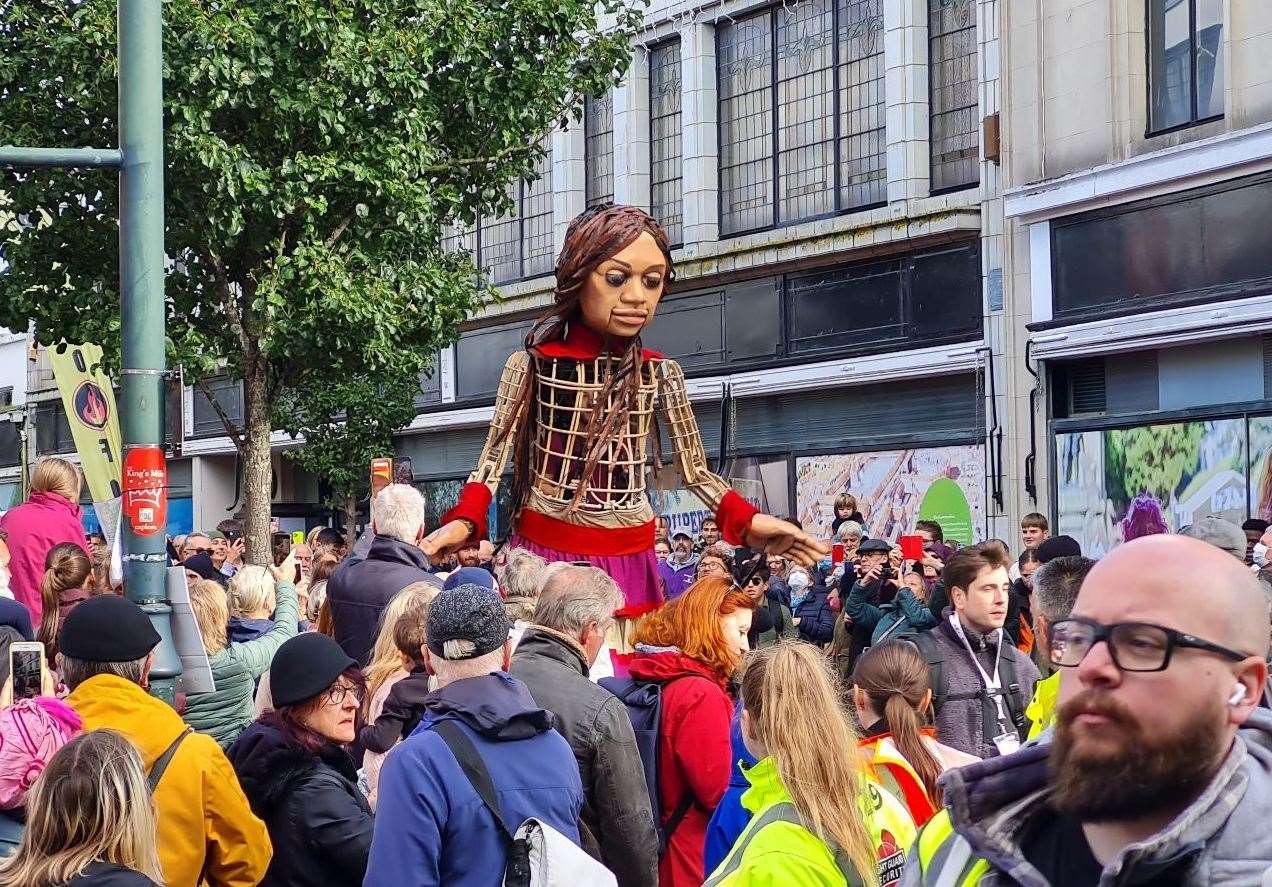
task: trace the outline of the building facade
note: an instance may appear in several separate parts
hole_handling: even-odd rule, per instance
[[[1004,200],[1011,246],[1005,257],[1011,315],[1003,343],[1007,360],[1019,370],[1009,374],[1012,473],[1007,478],[1008,495],[1022,511],[1038,506],[1093,554],[1152,530],[1180,528],[1207,514],[1272,519],[1272,103],[1272,18],[1262,0],[1055,0],[1003,5],[1004,113]]]
[[[429,498],[431,524],[450,505],[485,440],[499,371],[552,298],[551,268],[569,220],[589,206],[612,200],[648,209],[673,240],[677,280],[642,339],[684,366],[707,451],[745,493],[773,513],[794,516],[828,534],[833,497],[849,489],[863,501],[871,534],[895,535],[921,514],[940,514],[961,539],[1005,532],[1003,418],[1008,404],[1004,356],[1003,223],[998,160],[1000,2],[996,0],[817,0],[705,3],[653,2],[624,82],[609,94],[587,100],[580,122],[554,134],[538,181],[513,185],[517,214],[454,233],[450,246],[467,248],[500,288],[503,299],[479,311],[422,387],[420,415],[396,442]],[[688,526],[701,517],[700,506],[662,477],[655,509]],[[506,500],[497,523],[507,527]]]

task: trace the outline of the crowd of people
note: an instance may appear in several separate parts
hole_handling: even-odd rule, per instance
[[[260,885],[529,885],[531,869],[552,858],[580,884],[664,887],[711,885],[931,885],[1258,884],[1272,861],[1259,827],[1272,794],[1272,720],[1265,703],[1270,640],[1267,527],[1208,518],[1178,533],[1134,540],[1095,562],[1037,513],[1023,518],[1018,543],[958,544],[934,521],[918,520],[905,544],[867,536],[862,503],[848,493],[836,500],[831,555],[809,568],[778,553],[728,545],[710,517],[695,536],[657,525],[661,605],[636,623],[630,651],[614,641],[623,592],[604,570],[480,543],[448,556],[427,555],[424,499],[414,487],[392,483],[373,499],[369,529],[356,541],[331,528],[314,528],[301,544],[279,533],[269,566],[245,563],[242,525],[233,520],[172,540],[170,558],[183,567],[215,688],[165,703],[147,692],[161,638],[148,615],[112,586],[101,543],[85,536],[78,518],[79,476],[74,464],[50,457],[36,467],[30,500],[0,517],[0,640],[0,887]],[[38,642],[47,679],[33,692],[18,693],[7,650]]]

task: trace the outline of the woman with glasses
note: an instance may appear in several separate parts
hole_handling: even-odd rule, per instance
[[[373,815],[356,782],[356,772],[348,747],[355,739],[356,715],[363,690],[361,671],[332,638],[318,633],[304,633],[285,642],[275,656],[269,674],[274,708],[248,727],[227,752],[254,811],[267,825],[274,855],[262,887],[289,887],[359,884],[364,878],[373,830]]]

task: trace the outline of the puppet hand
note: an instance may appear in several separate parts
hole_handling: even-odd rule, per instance
[[[461,548],[467,543],[473,532],[472,526],[466,521],[462,519],[456,519],[445,524],[424,538],[420,543],[420,548],[427,556],[432,557],[449,554]]]
[[[830,553],[829,547],[815,539],[791,523],[762,513],[757,513],[753,517],[744,538],[750,547],[762,550],[771,555],[782,555],[806,567],[811,567]]]

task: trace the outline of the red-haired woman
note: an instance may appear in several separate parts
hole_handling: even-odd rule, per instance
[[[726,577],[711,576],[697,581],[685,593],[648,617],[635,631],[636,651],[629,668],[633,679],[663,684],[658,756],[659,766],[660,823],[669,835],[667,850],[660,863],[659,887],[698,887],[704,879],[704,850],[707,824],[728,785],[732,760],[730,729],[734,703],[726,689],[748,648],[747,638],[755,601]],[[677,812],[682,812],[679,822],[673,821]]]
[[[684,484],[710,508],[726,542],[783,554],[809,567],[825,554],[820,544],[793,524],[759,512],[710,470],[679,364],[643,347],[640,334],[651,320],[674,275],[668,237],[654,219],[635,207],[606,205],[586,211],[571,222],[555,270],[554,306],[528,332],[524,348],[510,357],[500,379],[488,440],[458,503],[422,545],[429,555],[455,550],[485,536],[488,508],[508,460],[512,458],[513,534],[508,545],[528,549],[550,561],[588,561],[614,578],[626,598],[619,619],[631,620],[660,606],[664,597],[654,552],[655,518],[645,488],[648,442],[659,440],[654,428],[655,404],[661,412]],[[615,638],[624,653],[627,638]]]

